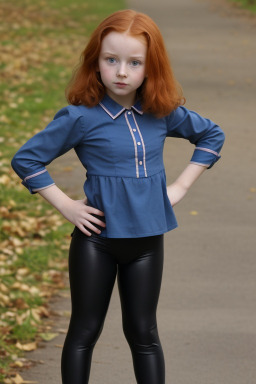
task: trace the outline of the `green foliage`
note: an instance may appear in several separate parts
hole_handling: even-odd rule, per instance
[[[17,324],[13,327],[12,332],[12,337],[22,342],[27,342],[35,338],[37,332],[37,328],[36,327],[31,325],[31,318],[27,318],[21,325]]]
[[[248,10],[252,12],[252,13],[256,13],[256,0],[229,0],[235,3],[240,7]]]

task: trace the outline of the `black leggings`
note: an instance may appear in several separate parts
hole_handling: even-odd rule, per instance
[[[93,349],[102,330],[116,276],[118,270],[118,284],[121,301],[124,334],[131,349],[136,379],[138,384],[165,384],[165,376],[164,358],[158,334],[156,316],[156,312],[161,283],[163,264],[163,235],[130,239],[112,239],[104,238],[94,234],[90,237],[83,234],[79,229],[75,228],[73,235],[70,249],[69,264],[72,310],[69,328],[64,345],[62,356],[62,384],[85,384],[89,382],[90,369]]]

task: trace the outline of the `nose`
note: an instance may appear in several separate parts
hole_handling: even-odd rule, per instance
[[[117,71],[117,76],[122,77],[127,77],[127,72],[125,63],[120,63],[120,64]]]

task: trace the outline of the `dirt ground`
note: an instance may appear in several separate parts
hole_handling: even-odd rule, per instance
[[[147,13],[157,22],[164,36],[176,76],[182,84],[187,101],[186,106],[212,119],[222,127],[226,134],[226,143],[223,149],[221,160],[198,181],[184,201],[175,207],[179,228],[165,235],[165,264],[161,296],[158,309],[158,323],[166,361],[166,384],[254,384],[256,380],[256,286],[255,282],[256,270],[256,149],[255,109],[256,79],[255,75],[256,61],[255,19],[220,0],[132,0],[127,3],[132,8]],[[130,353],[122,332],[119,297],[115,288],[103,333],[94,352],[90,384],[135,384]],[[68,290],[54,299],[52,306],[59,315],[56,319],[54,329],[60,332],[60,336],[27,356],[42,362],[22,375],[24,379],[43,384],[60,384],[60,356],[70,309]],[[82,197],[82,182],[86,175],[71,152],[50,167],[57,184],[74,196]],[[170,184],[186,165],[193,151],[191,145],[181,140],[166,141],[165,158],[167,178]],[[68,164],[74,169],[68,173],[62,173]]]

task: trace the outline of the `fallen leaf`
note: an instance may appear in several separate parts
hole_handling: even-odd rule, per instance
[[[190,211],[190,215],[194,216],[198,215],[198,212],[194,210],[192,211]]]
[[[13,301],[13,307],[14,305],[17,309],[21,310],[30,308],[29,307],[28,305],[23,298],[18,298],[14,300]]]
[[[10,102],[9,107],[14,109],[18,107],[18,104],[16,103],[11,103]]]
[[[11,365],[11,367],[17,367],[22,368],[24,365],[22,361],[16,360],[18,361],[13,362]]]
[[[56,333],[41,333],[39,334],[44,341],[50,341],[57,337],[60,334]]]
[[[0,178],[0,184],[6,185],[10,183],[11,180],[9,176],[5,175],[2,175]]]
[[[29,292],[30,291],[30,287],[27,284],[21,283],[17,281],[12,285],[12,289],[17,289],[25,292]]]
[[[5,307],[10,305],[10,300],[8,296],[3,294],[3,293],[0,292],[0,306]]]
[[[18,325],[22,325],[26,319],[30,317],[30,310],[28,310],[24,312],[20,315],[17,314],[16,317],[16,322]]]
[[[3,115],[1,116],[0,117],[0,122],[5,123],[10,123],[10,119],[4,115]]]
[[[5,287],[7,286],[2,283],[0,283],[0,291],[6,293],[9,291],[7,287]]]
[[[40,322],[40,310],[37,308],[33,308],[32,310],[31,308],[31,313],[33,318],[34,318],[35,321]]]
[[[28,268],[24,267],[25,268],[20,268],[17,270],[17,274],[23,276],[25,276],[29,274],[30,272],[30,270]]]
[[[15,374],[15,377],[11,377],[11,381],[5,381],[5,383],[21,384],[26,384],[39,383],[36,381],[31,381],[23,380],[23,379],[19,374]]]
[[[37,308],[38,310],[38,312],[42,318],[43,317],[48,318],[50,315],[49,311],[45,307],[42,306]]]
[[[16,345],[17,348],[24,351],[32,351],[36,349],[37,349],[37,345],[36,342],[26,343],[28,344],[22,344],[19,342],[17,342]]]

